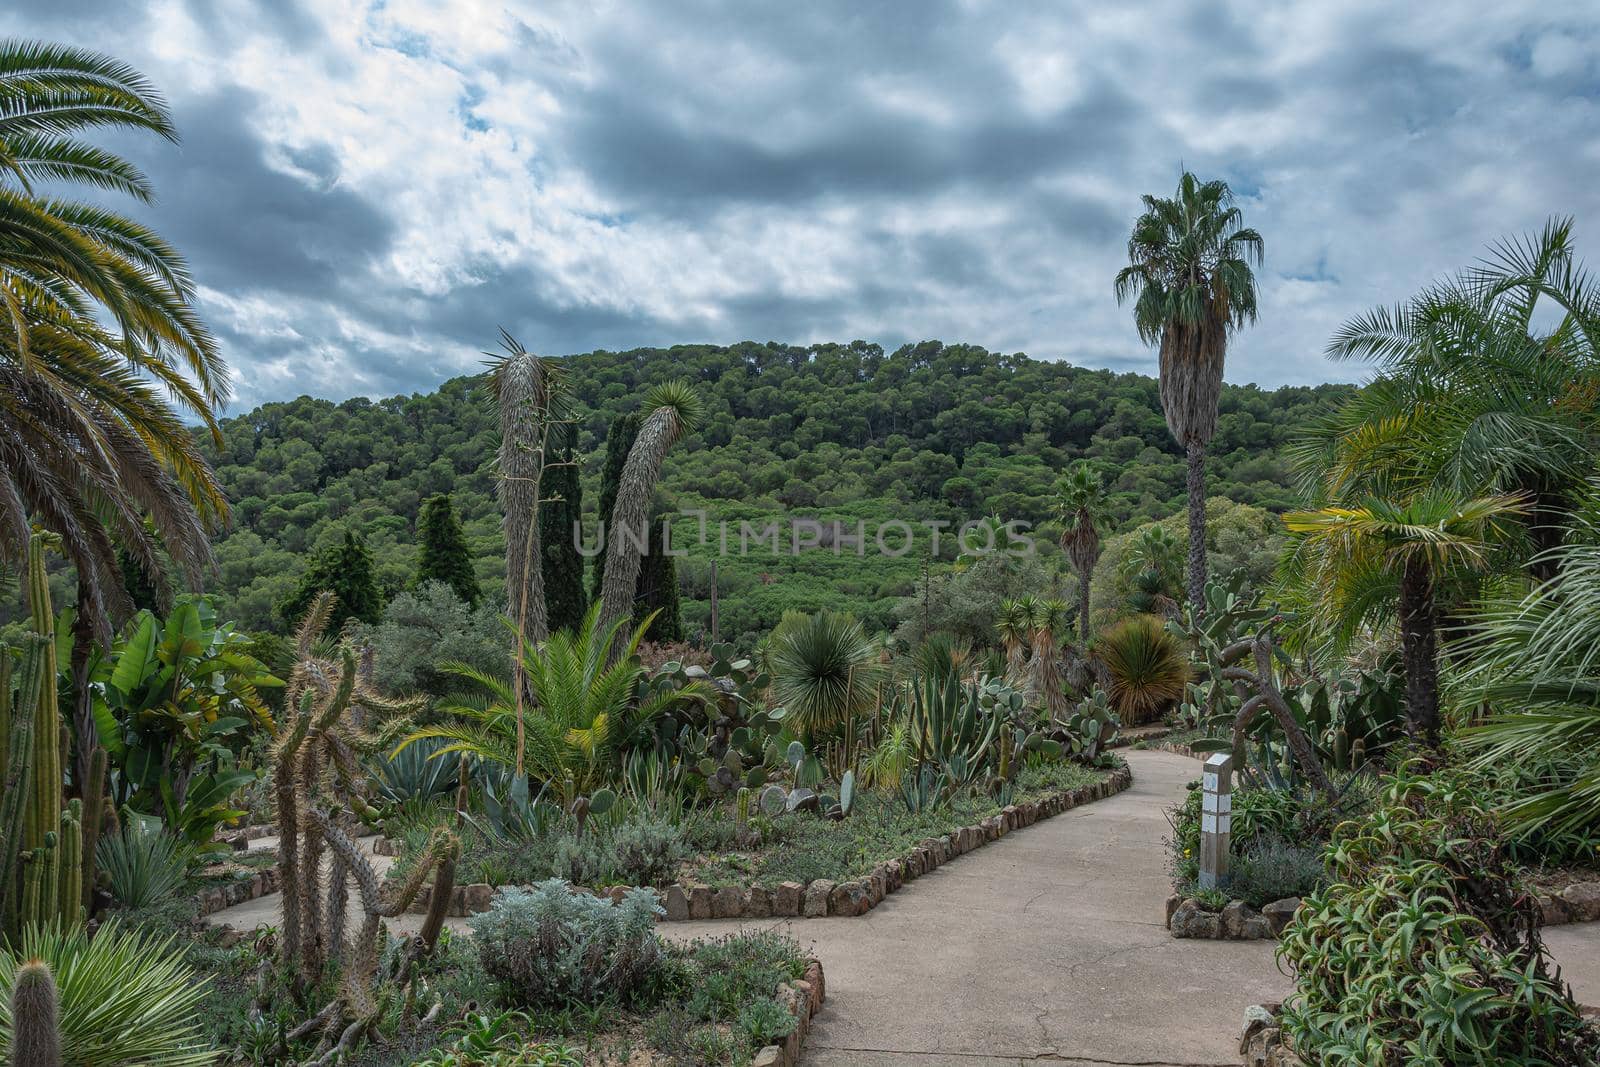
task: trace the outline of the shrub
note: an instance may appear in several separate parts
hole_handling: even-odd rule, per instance
[[[1152,615],[1137,615],[1124,620],[1104,633],[1097,642],[1096,651],[1109,676],[1108,696],[1123,722],[1130,725],[1154,720],[1184,696],[1189,676],[1187,658],[1179,641],[1168,632],[1162,620]]]
[[[748,1003],[740,1010],[736,1024],[754,1046],[758,1048],[781,1041],[795,1028],[795,1018],[784,1006],[770,998],[761,998]]]
[[[42,959],[55,976],[63,1062],[79,1067],[118,1067],[129,1064],[160,1064],[164,1067],[197,1067],[215,1062],[216,1052],[204,1046],[197,1009],[209,993],[209,981],[197,977],[173,949],[173,939],[158,940],[125,930],[113,918],[102,924],[92,941],[84,929],[26,926],[17,949],[0,951],[0,1061],[10,1062],[12,991],[18,969],[25,960]]]
[[[111,895],[125,907],[131,909],[150,909],[170,900],[183,885],[190,852],[177,836],[163,829],[148,829],[131,819],[117,834],[102,836],[96,849],[97,866],[107,874]]]
[[[620,883],[632,885],[655,885],[669,880],[686,854],[680,831],[669,823],[652,819],[638,819],[624,823],[612,832],[607,842],[611,872]]]
[[[660,959],[663,950],[654,926],[662,910],[649,890],[630,891],[619,905],[571,891],[569,884],[558,878],[539,883],[531,892],[509,888],[498,894],[490,910],[469,921],[485,969],[517,1004],[538,1010],[593,1004],[605,1000],[627,1001],[647,978]]]
[[[1325,1067],[1370,1067],[1374,1065],[1530,1065],[1594,1063],[1600,1054],[1600,1034],[1586,1026],[1568,990],[1550,975],[1539,936],[1537,911],[1500,839],[1499,830],[1458,776],[1438,771],[1426,776],[1405,768],[1397,774],[1380,809],[1368,818],[1340,824],[1327,853],[1337,881],[1307,898],[1279,944],[1278,955],[1295,970],[1295,989],[1283,1007],[1283,1025],[1298,1050]]]
[[[1227,888],[1229,895],[1259,909],[1268,903],[1288,897],[1303,897],[1315,891],[1324,882],[1326,871],[1320,847],[1299,846],[1278,838],[1266,838],[1255,842],[1233,861]]]

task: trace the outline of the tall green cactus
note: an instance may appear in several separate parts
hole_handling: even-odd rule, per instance
[[[24,882],[22,868],[28,854],[23,841],[26,817],[32,795],[31,782],[34,750],[33,737],[36,721],[37,695],[46,659],[44,638],[30,633],[25,638],[16,700],[11,700],[9,686],[6,690],[10,711],[5,776],[0,781],[0,890],[0,923],[8,933],[16,932],[23,914]],[[9,665],[9,649],[5,659]]]
[[[60,756],[60,719],[57,688],[57,667],[55,622],[49,592],[45,564],[45,550],[57,541],[54,535],[36,531],[29,540],[26,564],[28,595],[33,631],[45,638],[43,673],[38,685],[33,738],[32,800],[24,819],[23,849],[38,849],[45,846],[45,838],[59,830],[62,812],[62,770]]]
[[[11,1038],[11,1062],[19,1067],[61,1067],[61,1057],[57,990],[50,968],[43,960],[32,959],[23,963],[16,971],[13,984],[11,1008],[12,1033]]]

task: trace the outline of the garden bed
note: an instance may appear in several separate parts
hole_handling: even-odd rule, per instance
[[[1124,765],[1103,774],[1098,780],[1000,808],[974,822],[957,826],[938,836],[921,838],[900,853],[856,872],[857,877],[766,880],[756,878],[741,885],[727,880],[741,868],[724,860],[700,862],[689,867],[721,875],[721,881],[681,880],[662,886],[647,886],[664,908],[664,921],[743,918],[854,916],[867,913],[891,893],[954,858],[1050,816],[1117,793],[1131,786],[1131,772]],[[486,911],[491,905],[496,887],[485,882],[454,886],[448,912],[456,917]],[[577,890],[620,902],[635,886],[615,885]],[[845,833],[849,825],[817,820],[818,832]],[[410,910],[425,913],[432,888],[426,885]]]

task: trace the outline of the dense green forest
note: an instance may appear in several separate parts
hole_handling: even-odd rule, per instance
[[[721,633],[736,637],[768,630],[787,608],[843,607],[882,630],[892,627],[894,599],[911,593],[924,568],[928,538],[904,557],[879,557],[871,533],[881,522],[965,521],[988,513],[1036,524],[1041,542],[1052,542],[1053,485],[1066,462],[1085,456],[1102,467],[1112,486],[1112,515],[1121,526],[1170,515],[1182,508],[1184,465],[1161,416],[1156,380],[930,341],[893,352],[859,342],[808,347],[768,343],[589,353],[562,360],[574,405],[572,417],[590,536],[606,434],[613,420],[635,408],[650,385],[675,377],[695,379],[708,403],[704,426],[669,455],[657,504],[661,513],[700,508],[728,524],[732,555],[720,564]],[[478,376],[449,380],[434,393],[338,403],[302,397],[225,420],[221,448],[206,447],[233,504],[233,528],[216,542],[223,612],[250,630],[285,630],[278,606],[292,591],[309,555],[339,544],[347,527],[365,535],[385,596],[404,590],[416,572],[419,515],[428,497],[452,493],[485,594],[497,598],[504,562],[494,465],[499,440],[493,408]],[[1209,472],[1211,494],[1277,512],[1295,500],[1280,449],[1296,429],[1349,394],[1348,385],[1264,391],[1252,386],[1225,388]],[[867,524],[867,558],[822,549],[794,558],[751,543],[748,556],[737,556],[739,522],[759,527],[788,515]],[[708,625],[712,525],[708,548],[691,543],[679,567],[686,634]],[[698,540],[697,522],[679,519],[677,545]],[[950,561],[957,552],[947,537],[939,555]]]

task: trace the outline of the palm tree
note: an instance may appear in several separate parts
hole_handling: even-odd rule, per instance
[[[1034,600],[1031,618],[1032,663],[1035,693],[1049,716],[1056,721],[1060,721],[1066,710],[1060,665],[1060,647],[1071,631],[1072,608],[1060,599]]]
[[[170,115],[159,95],[137,72],[107,57],[82,49],[15,41],[0,44],[0,296],[0,471],[0,552],[20,561],[30,514],[61,536],[63,549],[77,569],[85,614],[108,637],[107,608],[120,618],[131,612],[115,554],[118,545],[152,578],[166,570],[159,545],[193,582],[211,561],[206,527],[226,521],[227,502],[192,435],[162,393],[215,431],[214,411],[229,397],[230,383],[215,343],[192,308],[194,288],[180,255],[150,230],[101,207],[34,195],[34,181],[78,182],[147,202],[154,196],[148,180],[132,163],[74,138],[78,131],[103,127],[150,131],[175,142]]]
[[[712,691],[698,680],[676,690],[645,694],[640,686],[647,672],[635,655],[650,620],[624,634],[625,619],[601,626],[598,601],[589,610],[577,632],[559,630],[540,645],[524,640],[519,658],[534,705],[525,722],[526,773],[547,784],[565,805],[614,779],[629,740],[677,702],[711,699]],[[432,758],[459,752],[515,770],[524,744],[513,682],[460,663],[442,664],[441,670],[471,683],[489,696],[485,703],[452,703],[439,708],[451,718],[412,731],[399,742],[393,756],[425,737],[446,740]],[[607,664],[609,654],[618,647],[622,654]]]
[[[1553,551],[1559,555],[1552,577],[1521,597],[1511,596],[1492,601],[1473,618],[1475,636],[1464,643],[1462,662],[1468,666],[1457,676],[1465,698],[1500,710],[1487,722],[1458,735],[1480,770],[1489,775],[1512,770],[1517,776],[1516,797],[1503,812],[1513,833],[1581,836],[1600,822],[1600,498],[1591,498],[1580,511],[1567,542]]]
[[[774,700],[785,709],[784,721],[804,740],[843,724],[872,707],[877,698],[877,685],[881,671],[875,646],[858,621],[849,616],[824,610],[808,616],[788,616],[773,633],[770,653]]]
[[[1527,514],[1527,504],[1519,497],[1501,495],[1464,499],[1436,489],[1399,502],[1370,497],[1356,507],[1332,506],[1284,515],[1286,527],[1303,538],[1295,550],[1306,584],[1321,591],[1324,616],[1314,624],[1348,631],[1384,611],[1391,600],[1397,607],[1405,677],[1408,726],[1413,736],[1435,746],[1440,737],[1435,590],[1440,579],[1458,565],[1484,565],[1491,545],[1503,535],[1502,520]]]
[[[1181,594],[1183,547],[1176,537],[1159,524],[1150,524],[1142,529],[1129,548],[1121,563],[1122,576],[1134,586],[1128,600],[1137,613],[1151,613],[1171,616],[1177,612],[1178,601],[1173,594]]]
[[[1079,578],[1078,630],[1080,642],[1087,644],[1089,634],[1090,589],[1093,570],[1099,559],[1101,547],[1101,533],[1108,520],[1108,496],[1103,478],[1085,461],[1078,461],[1071,466],[1057,487],[1056,512],[1062,527],[1060,542]]]
[[[1387,498],[1434,488],[1466,496],[1516,492],[1527,498],[1530,568],[1537,579],[1549,578],[1563,557],[1551,552],[1575,503],[1575,489],[1591,476],[1600,430],[1600,290],[1573,253],[1570,219],[1557,219],[1536,235],[1496,244],[1482,264],[1435,285],[1395,308],[1380,307],[1345,324],[1328,343],[1330,358],[1373,360],[1381,373],[1330,417],[1313,424],[1296,447],[1294,459],[1303,489],[1312,500],[1351,500],[1369,494]]]
[[[703,404],[692,383],[681,380],[661,384],[650,391],[645,406],[645,417],[623,469],[607,535],[605,573],[601,596],[601,619],[604,626],[631,615],[651,501],[667,451],[685,434],[693,430],[701,418]]]
[[[85,774],[95,738],[86,682],[89,646],[96,637],[109,642],[112,620],[132,614],[118,550],[166,597],[169,560],[195,589],[211,561],[209,532],[227,522],[227,500],[176,406],[198,420],[220,441],[214,414],[229,397],[230,383],[217,346],[194,310],[194,286],[182,257],[153,231],[104,207],[36,193],[35,183],[82,184],[149,203],[154,194],[147,178],[133,163],[77,138],[85,130],[106,129],[148,132],[177,141],[169,110],[153,87],[132,68],[90,50],[23,41],[0,42],[0,558],[17,563],[25,552],[31,519],[57,534],[79,582],[71,666],[78,694],[79,771]]]
[[[1206,448],[1214,433],[1229,333],[1256,319],[1257,293],[1251,266],[1262,262],[1263,242],[1257,231],[1245,227],[1226,182],[1202,182],[1186,170],[1172,199],[1144,196],[1145,213],[1136,220],[1128,245],[1129,264],[1116,275],[1115,292],[1119,304],[1133,298],[1135,323],[1142,341],[1159,345],[1159,388],[1169,429],[1186,454],[1188,469],[1188,594],[1197,611],[1203,610],[1206,573],[1204,468]]]

